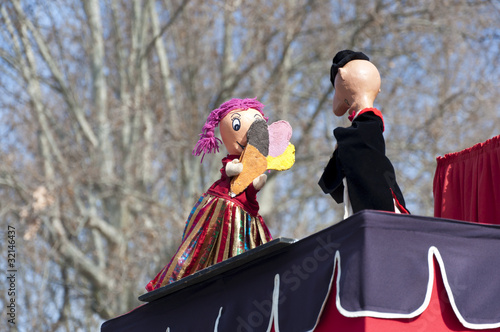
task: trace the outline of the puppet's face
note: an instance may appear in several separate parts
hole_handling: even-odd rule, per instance
[[[342,116],[348,111],[351,106],[352,102],[352,94],[349,88],[349,85],[345,78],[345,72],[343,68],[340,68],[335,78],[335,91],[333,101],[333,113],[337,116]]]
[[[223,142],[229,154],[236,155],[240,155],[243,151],[247,143],[247,132],[252,123],[257,119],[263,120],[263,117],[259,111],[251,108],[246,110],[236,109],[227,114],[220,122],[220,131]]]
[[[348,110],[350,115],[355,111],[370,107],[372,107],[375,99],[380,90],[381,81],[379,73],[377,69],[371,62],[363,60],[352,60],[342,68],[339,68],[335,81],[335,92],[333,100],[333,111],[335,115],[340,116],[344,115]]]

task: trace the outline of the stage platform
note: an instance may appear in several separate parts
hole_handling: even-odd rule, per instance
[[[251,331],[317,331],[321,332],[332,331],[470,331],[477,330],[500,331],[500,283],[498,279],[500,268],[500,226],[479,224],[446,219],[370,211],[362,211],[339,223],[300,240],[281,238],[189,276],[177,282],[138,297],[145,303],[128,313],[103,323],[100,331],[159,331],[163,332],[212,331],[220,332]]]

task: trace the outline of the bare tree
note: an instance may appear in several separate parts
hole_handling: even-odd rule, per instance
[[[284,118],[293,125],[297,162],[289,172],[272,173],[260,195],[261,211],[274,236],[302,237],[341,220],[340,209],[329,196],[323,195],[316,183],[333,150],[333,127],[348,125],[346,120],[334,118],[331,109],[332,88],[328,78],[332,56],[341,49],[357,49],[369,54],[382,73],[382,91],[376,102],[385,116],[387,148],[412,213],[432,215],[432,182],[436,156],[460,150],[498,134],[496,127],[500,115],[498,78],[499,4],[494,1],[335,1],[295,0],[291,1],[139,0],[70,0],[38,1],[8,0],[0,3],[0,157],[0,223],[5,231],[8,225],[16,226],[20,269],[17,299],[23,309],[19,312],[18,325],[26,330],[67,331],[96,329],[101,322],[138,306],[137,296],[144,292],[144,286],[169,259],[179,243],[185,221],[194,202],[217,178],[223,153],[205,157],[203,164],[190,154],[209,112],[230,97],[259,97],[271,122]],[[8,300],[2,284],[1,302]]]

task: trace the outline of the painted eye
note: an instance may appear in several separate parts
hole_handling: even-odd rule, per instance
[[[232,120],[232,127],[234,131],[239,131],[240,127],[241,129],[241,124],[239,119],[237,118],[236,118]]]

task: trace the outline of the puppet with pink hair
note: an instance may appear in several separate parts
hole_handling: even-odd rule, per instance
[[[180,247],[170,261],[145,288],[150,291],[174,282],[204,268],[254,248],[271,240],[271,235],[263,219],[259,214],[259,205],[257,201],[257,193],[264,185],[267,178],[265,170],[286,170],[294,164],[294,146],[289,143],[292,132],[290,125],[285,121],[278,121],[268,126],[267,119],[262,110],[264,105],[255,99],[239,99],[233,98],[211,112],[202,130],[200,138],[193,151],[194,156],[203,154],[202,161],[206,153],[218,152],[221,140],[215,136],[215,128],[219,126],[223,143],[229,154],[222,159],[221,178],[212,185],[199,199],[193,208],[187,220]]]

